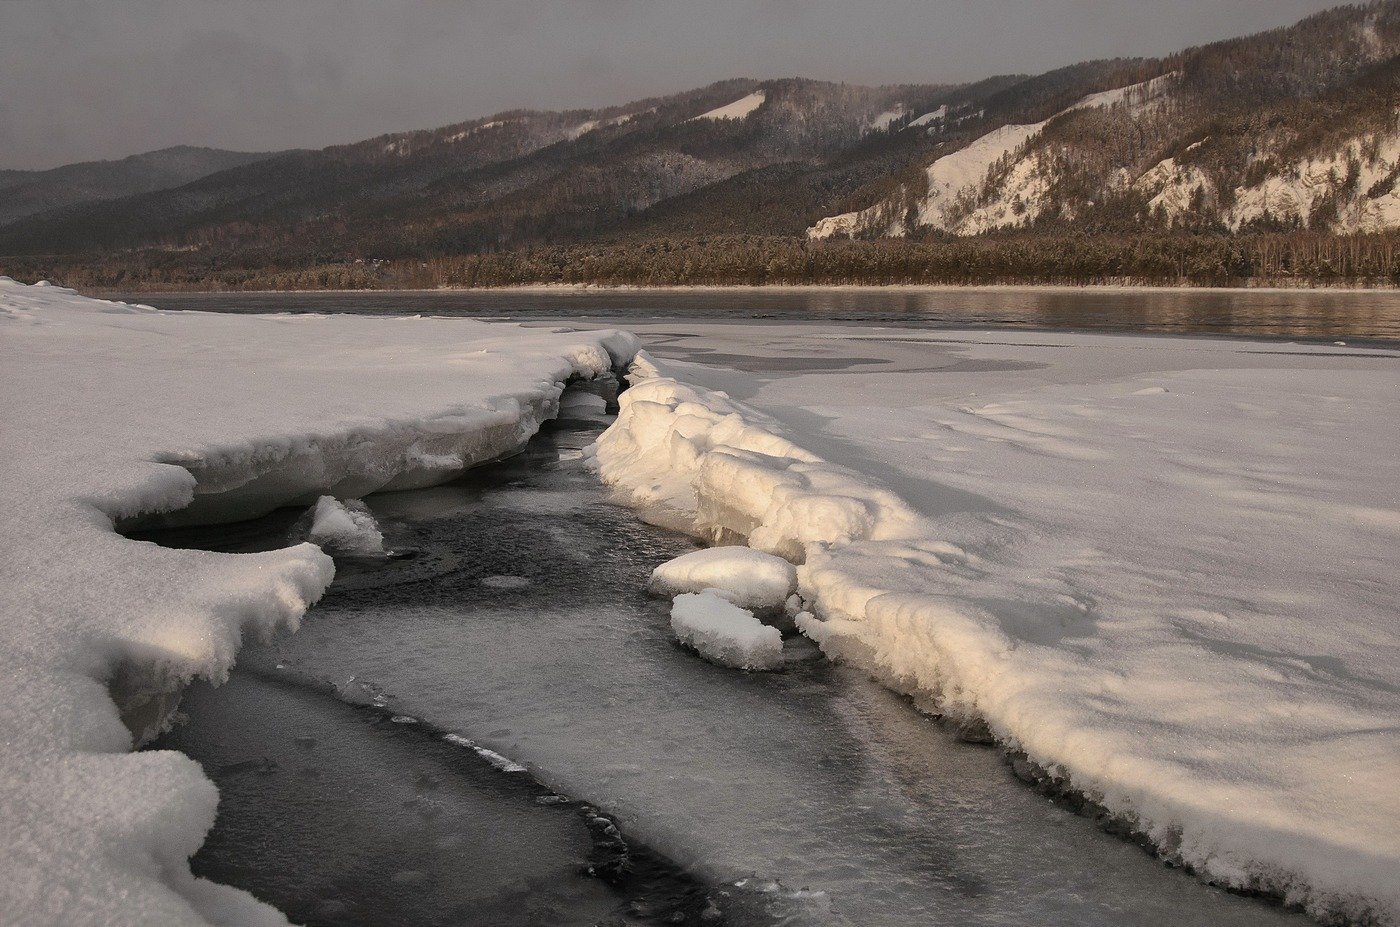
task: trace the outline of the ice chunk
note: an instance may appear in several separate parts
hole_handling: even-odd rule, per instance
[[[363,502],[356,500],[338,500],[332,496],[321,496],[314,508],[313,522],[307,539],[323,548],[338,553],[366,556],[386,554],[383,536],[373,516]]]
[[[706,658],[721,665],[748,670],[772,670],[780,667],[783,662],[781,633],[776,629],[762,624],[752,613],[733,604],[718,590],[709,589],[698,593],[681,594],[674,599],[671,615],[672,629],[682,643],[693,648]]]
[[[741,546],[721,546],[686,554],[660,565],[652,573],[648,589],[655,594],[670,596],[712,589],[740,608],[761,612],[775,612],[781,609],[788,597],[795,592],[797,585],[796,569],[791,563],[776,556]]]

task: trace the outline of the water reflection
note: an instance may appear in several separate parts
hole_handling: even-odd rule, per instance
[[[434,291],[333,293],[117,294],[122,298],[169,308],[243,313],[302,312],[483,316],[522,319],[594,318],[601,319],[809,320],[907,325],[923,328],[1003,327],[1239,336],[1400,343],[1400,291],[1155,290],[1135,289],[847,289],[744,289],[647,291],[605,290]]]

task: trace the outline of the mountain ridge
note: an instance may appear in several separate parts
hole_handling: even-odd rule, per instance
[[[701,262],[741,260],[732,239],[759,236],[816,249],[832,238],[905,241],[913,254],[963,238],[984,239],[1007,254],[1065,236],[1205,237],[1223,254],[1224,238],[1312,233],[1395,235],[1400,219],[1400,0],[1379,0],[1327,10],[1285,28],[1188,49],[1160,58],[1089,61],[1037,75],[1005,75],[970,84],[866,87],[800,79],[732,79],[677,94],[592,110],[514,110],[430,130],[390,134],[316,151],[288,151],[210,174],[178,187],[39,213],[0,225],[0,269],[20,273],[144,275],[153,282],[294,274],[316,268],[423,266],[517,253],[620,248],[664,241],[727,241]],[[854,280],[878,277],[882,252],[868,251],[871,270],[852,269]],[[339,274],[365,281],[362,269]]]

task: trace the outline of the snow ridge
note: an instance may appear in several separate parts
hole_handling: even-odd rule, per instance
[[[1063,583],[1022,581],[991,552],[1016,549],[1013,527],[994,520],[959,542],[942,539],[934,525],[892,493],[857,472],[826,462],[792,442],[775,422],[721,394],[670,379],[644,352],[638,358],[617,419],[592,450],[600,476],[626,505],[719,543],[740,542],[799,564],[800,626],[830,657],[858,664],[956,723],[985,726],[1008,750],[1024,752],[1030,767],[1090,799],[1141,834],[1165,856],[1220,884],[1277,895],[1321,918],[1383,924],[1400,920],[1400,839],[1385,823],[1400,818],[1400,799],[1388,785],[1384,748],[1376,741],[1376,754],[1343,763],[1311,750],[1338,731],[1365,731],[1384,724],[1381,712],[1323,688],[1310,690],[1307,711],[1268,711],[1296,697],[1288,680],[1242,672],[1228,654],[1200,650],[1170,623],[1094,615],[1094,603],[1066,586],[1049,609],[1042,597]],[[1248,714],[1246,742],[1235,719],[1219,719],[1206,706],[1262,706]],[[1280,781],[1293,782],[1308,780],[1307,801],[1292,801]],[[1164,719],[1161,698],[1183,702]]]

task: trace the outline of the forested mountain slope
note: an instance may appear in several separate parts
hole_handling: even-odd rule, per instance
[[[34,213],[176,187],[217,172],[270,157],[270,153],[255,153],[183,146],[176,146],[116,160],[85,162],[42,171],[0,171],[0,225]]]
[[[396,134],[317,151],[293,151],[217,172],[172,189],[44,211],[0,225],[0,272],[104,284],[346,286],[460,284],[470,261],[494,268],[490,280],[579,279],[572,265],[594,253],[619,274],[638,245],[690,252],[672,280],[773,280],[772,267],[834,266],[811,256],[830,239],[900,239],[920,249],[839,252],[852,281],[929,280],[928,267],[959,268],[951,242],[972,239],[992,278],[1039,278],[1064,239],[1090,265],[1114,276],[1162,278],[1162,266],[1195,279],[1206,268],[1215,282],[1261,272],[1310,275],[1314,266],[1390,279],[1400,230],[1400,0],[1382,0],[1323,12],[1288,28],[1186,50],[1164,58],[1092,61],[1035,76],[1006,75],[963,86],[863,87],[798,79],[726,81],[689,92],[598,110],[508,112],[433,130]],[[1327,241],[1288,244],[1289,256],[1261,244],[1263,263],[1241,257],[1260,236],[1380,236],[1338,268]],[[0,203],[16,188],[0,174]],[[1142,237],[1144,245],[1124,251],[1124,236]],[[1121,258],[1101,259],[1088,239]]]

